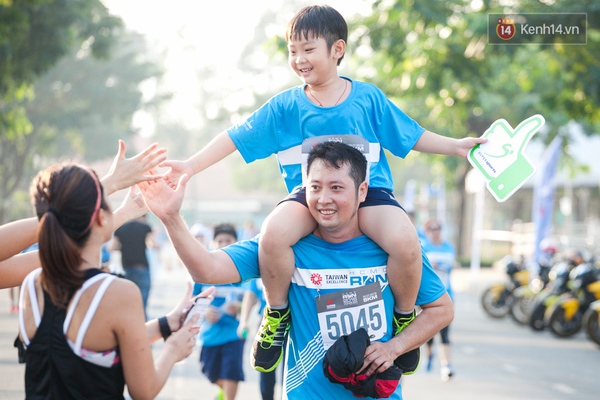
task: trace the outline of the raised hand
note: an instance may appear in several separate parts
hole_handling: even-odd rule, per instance
[[[183,200],[186,185],[189,179],[188,175],[184,174],[180,178],[175,188],[171,187],[164,179],[160,179],[142,182],[137,185],[139,187],[147,206],[152,213],[162,220],[171,216],[179,214]]]
[[[118,152],[114,159],[109,171],[106,176],[102,178],[102,183],[108,195],[122,189],[129,187],[143,181],[159,179],[164,176],[161,174],[152,174],[148,171],[157,166],[166,159],[166,148],[159,148],[157,142],[151,145],[141,152],[130,158],[125,158],[126,146],[124,141],[119,140],[119,147]]]
[[[168,160],[160,164],[160,167],[170,168],[164,176],[164,178],[171,188],[176,188],[177,185],[181,176],[186,175],[190,177],[193,175],[193,171],[187,162],[183,161],[173,160]]]
[[[119,207],[113,213],[115,219],[113,223],[115,229],[126,222],[140,217],[144,215],[148,212],[148,208],[145,203],[141,193],[136,186],[131,186],[128,191],[127,195]]]

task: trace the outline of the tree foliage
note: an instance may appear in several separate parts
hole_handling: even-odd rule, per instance
[[[41,146],[36,147],[36,153],[55,159],[62,157],[80,158],[89,162],[113,156],[118,138],[126,140],[135,133],[132,128],[132,117],[136,111],[145,108],[155,108],[164,98],[154,98],[145,103],[140,83],[147,81],[159,80],[162,72],[146,55],[148,51],[144,38],[140,35],[128,32],[121,32],[115,41],[109,59],[98,59],[93,57],[86,43],[74,49],[57,63],[55,67],[41,77],[35,85],[35,99],[27,104],[26,109],[33,126],[32,135]]]
[[[544,138],[548,143],[569,120],[575,120],[586,125],[590,134],[600,125],[600,61],[596,55],[600,53],[599,4],[591,0],[578,2],[525,0],[512,2],[510,8],[500,5],[508,3],[499,1],[429,0],[414,2],[380,0],[373,3],[373,15],[354,23],[353,43],[358,54],[365,54],[359,61],[362,66],[358,71],[363,78],[373,81],[404,109],[428,129],[451,137],[478,136],[496,119],[503,118],[514,124],[535,113],[540,113],[546,117],[550,130]],[[489,45],[487,34],[487,16],[491,13],[526,13],[588,12],[589,17],[588,42],[585,46],[564,45],[558,36],[552,45],[531,44],[516,46]],[[445,157],[447,171],[459,173],[451,180],[464,176],[464,168],[456,168],[465,161]]]
[[[143,80],[160,74],[149,61],[139,56],[146,52],[142,38],[124,35],[121,20],[110,15],[100,0],[17,0],[0,2],[0,222],[7,220],[5,210],[11,197],[26,175],[60,157],[80,158],[90,161],[113,154],[117,137],[131,136],[131,117],[142,103],[139,85]]]
[[[359,76],[374,83],[426,129],[451,137],[480,136],[496,119],[503,118],[513,125],[536,113],[544,115],[547,122],[545,131],[533,138],[548,143],[572,120],[582,124],[588,134],[597,133],[600,125],[600,60],[597,56],[600,52],[600,4],[591,0],[572,2],[562,0],[546,1],[528,0],[504,1],[430,0],[414,1],[378,0],[373,3],[373,14],[352,24],[351,48],[356,52],[354,59]],[[522,45],[492,45],[488,43],[488,13],[561,13],[588,12],[588,40],[586,45],[565,45],[557,35],[551,44],[530,43]],[[434,165],[443,165],[448,186],[458,189],[461,199],[458,215],[465,215],[465,177],[469,167],[466,160],[455,157],[432,156],[429,161]],[[392,159],[392,165],[397,166],[397,161]],[[563,137],[568,143],[568,134]]]

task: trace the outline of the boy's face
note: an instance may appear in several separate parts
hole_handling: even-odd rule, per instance
[[[325,38],[315,38],[312,34],[307,38],[302,38],[298,40],[292,39],[288,42],[288,58],[289,64],[292,69],[300,78],[305,83],[311,85],[318,85],[333,76],[337,78],[337,62],[344,52],[340,52],[338,43],[344,41],[340,40],[330,48],[328,47]]]

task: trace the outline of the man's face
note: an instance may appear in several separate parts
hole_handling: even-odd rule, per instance
[[[367,190],[366,182],[362,183],[357,190],[353,181],[349,174],[350,166],[346,163],[339,169],[331,168],[318,159],[312,163],[308,176],[306,196],[309,210],[318,224],[316,234],[324,239],[332,241],[336,239],[345,240],[349,239],[344,235],[355,235],[358,228],[357,212],[359,204],[365,199]]]

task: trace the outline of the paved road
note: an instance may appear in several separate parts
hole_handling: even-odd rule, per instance
[[[469,270],[457,270],[453,278],[456,294],[456,317],[451,328],[456,375],[448,382],[442,382],[439,373],[439,363],[430,374],[424,371],[424,362],[416,374],[403,378],[404,398],[408,400],[507,400],[590,400],[600,398],[600,348],[586,339],[583,333],[569,339],[557,339],[547,332],[537,333],[518,325],[509,319],[496,320],[485,316],[479,304],[479,293],[493,281],[502,279],[502,274],[493,270],[482,270],[477,280],[473,280]],[[3,289],[0,293],[0,400],[23,399],[23,366],[16,363],[16,350],[12,347],[17,329],[17,318],[8,314],[8,292]],[[164,400],[213,399],[216,393],[215,389],[199,371],[197,350],[193,355],[183,363],[175,366],[167,384],[157,399]],[[184,269],[175,268],[169,271],[161,269],[155,273],[154,288],[149,305],[149,316],[163,315],[181,296],[187,274]],[[245,361],[247,381],[241,384],[238,396],[241,400],[260,400],[257,374]],[[156,352],[160,351],[161,343],[155,345]]]

